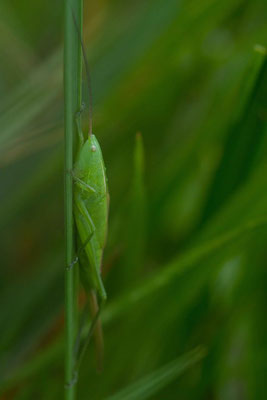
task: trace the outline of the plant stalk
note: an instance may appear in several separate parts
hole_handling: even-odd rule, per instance
[[[72,264],[75,252],[74,241],[73,206],[73,181],[71,173],[73,166],[73,157],[76,139],[75,113],[81,108],[82,60],[81,46],[78,38],[73,19],[73,13],[81,32],[82,30],[82,16],[83,4],[82,0],[65,0],[64,29],[64,118],[65,144],[65,190],[64,194],[65,202],[65,257],[66,261],[65,278],[65,400],[75,400],[76,394],[76,385],[72,383],[73,379],[74,357],[74,348],[78,325],[77,316],[78,268],[76,263],[72,268],[67,268]]]

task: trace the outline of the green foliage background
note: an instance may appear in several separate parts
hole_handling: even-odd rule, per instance
[[[267,3],[263,0],[139,0],[132,2],[117,0],[85,1],[85,25],[84,36],[91,68],[94,99],[94,132],[101,143],[106,164],[111,198],[109,235],[104,260],[103,272],[109,299],[103,315],[106,354],[104,372],[100,375],[96,373],[93,343],[81,368],[77,399],[218,399],[223,400],[264,399],[266,395],[264,372],[267,354],[266,296],[267,170],[267,132],[266,123],[267,65],[264,50],[267,34]],[[1,3],[0,121],[1,206],[0,211],[1,238],[0,391],[3,399],[58,399],[63,397],[64,384],[63,361],[64,246],[63,233],[63,107],[62,62],[63,2],[16,1]],[[142,132],[144,144],[144,171],[134,152],[136,131]],[[86,83],[83,96],[87,101]],[[192,350],[199,346],[205,350]]]

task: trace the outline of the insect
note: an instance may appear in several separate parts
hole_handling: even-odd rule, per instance
[[[79,261],[81,280],[89,299],[92,313],[92,320],[88,335],[82,347],[78,352],[75,370],[76,374],[94,330],[96,334],[96,342],[99,352],[101,352],[102,342],[102,333],[101,324],[99,320],[100,311],[107,298],[101,275],[102,258],[107,234],[109,199],[107,184],[106,171],[100,146],[95,136],[92,132],[92,99],[89,70],[84,47],[81,37],[74,15],[73,16],[74,21],[80,39],[88,83],[90,104],[89,109],[89,132],[85,135],[82,130],[81,117],[82,109],[77,113],[76,118],[78,137],[78,147],[73,169],[72,174],[74,181],[74,216],[78,237],[78,256],[76,261]]]

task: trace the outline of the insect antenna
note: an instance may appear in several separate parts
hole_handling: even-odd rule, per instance
[[[72,13],[75,26],[78,35],[82,50],[83,57],[85,68],[86,73],[88,90],[89,98],[89,136],[93,135],[92,134],[92,124],[93,104],[92,91],[91,80],[91,76],[88,61],[86,55],[86,53],[84,43],[82,39],[82,35],[80,30],[73,10],[72,9]]]

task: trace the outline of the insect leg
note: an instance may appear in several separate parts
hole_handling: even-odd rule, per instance
[[[80,227],[80,231],[87,229],[87,234],[90,228],[90,232],[95,232],[95,227],[92,219],[83,201],[80,197],[76,198],[75,206],[77,206],[76,217],[76,222]],[[106,292],[101,278],[101,274],[98,267],[96,265],[95,255],[92,249],[89,248],[88,251],[90,254],[89,258],[91,266],[91,272],[94,278],[95,287],[101,299],[106,300]],[[87,237],[86,240],[87,242]]]
[[[99,357],[98,361],[101,361],[102,357],[103,342],[102,339],[101,326],[99,323],[99,316],[104,303],[106,299],[106,294],[97,263],[95,257],[94,249],[88,246],[86,253],[90,261],[90,275],[85,269],[85,271],[83,283],[89,298],[92,312],[92,319],[87,336],[77,353],[77,359],[74,372],[77,374],[82,360],[89,344],[93,333],[96,332],[96,339],[99,352]],[[94,230],[94,224],[81,195],[77,194],[75,198],[75,209],[74,209],[76,221],[81,238],[84,238],[88,232]],[[96,296],[93,287],[99,295],[100,299],[100,307],[97,306]],[[82,268],[80,272],[84,271]]]
[[[81,335],[87,319],[89,311],[88,304],[88,302],[87,301],[82,312],[81,318],[80,319],[79,328],[77,336],[75,343],[74,350],[74,357],[76,357],[77,353],[78,353],[81,339]]]
[[[102,324],[100,318],[97,319],[94,331],[94,336],[96,348],[96,355],[97,367],[99,373],[103,370],[104,350],[104,344],[103,335]],[[90,303],[89,301],[92,316],[96,315],[97,312],[99,307],[98,308],[98,304],[97,297],[95,291],[92,290],[89,297]]]
[[[81,363],[85,354],[91,338],[94,331],[95,326],[97,322],[101,311],[101,307],[99,307],[97,314],[94,316],[90,326],[88,334],[82,347],[78,354],[73,372],[73,376],[70,382],[64,385],[68,388],[71,387],[77,383],[78,379],[78,374]],[[78,342],[76,341],[75,349],[77,349],[77,344]],[[76,338],[79,339],[79,338],[80,337]]]
[[[79,352],[79,348],[81,341],[81,335],[89,312],[88,305],[90,306],[91,313],[92,319],[97,313],[99,308],[98,306],[96,294],[94,290],[91,290],[89,294],[89,301],[85,304],[80,321],[80,325],[75,344],[74,351],[74,357],[76,357]],[[99,372],[102,370],[103,360],[103,350],[104,346],[102,328],[101,322],[99,318],[96,322],[95,328],[93,333],[94,333],[96,343],[97,355],[97,365]]]
[[[76,214],[76,218],[78,222],[79,220],[82,225],[83,223],[82,218],[86,218],[86,225],[88,229],[88,234],[85,240],[81,245],[82,246],[78,249],[78,253],[74,259],[71,263],[71,264],[66,267],[67,270],[72,269],[79,259],[79,256],[84,249],[85,249],[87,245],[90,241],[95,231],[95,227],[93,222],[88,213],[86,208],[83,203],[82,198],[81,200],[79,196],[75,202],[75,206],[74,211]]]
[[[72,387],[77,383],[78,379],[78,373],[75,371],[73,374],[73,376],[70,382],[65,383],[64,387],[66,388],[64,389],[68,389]]]
[[[82,130],[82,125],[81,116],[85,108],[85,104],[83,103],[82,102],[80,110],[76,113],[75,117],[76,125],[78,133],[79,139],[79,147],[81,148],[84,142],[84,136]]]
[[[76,256],[72,262],[68,265],[66,267],[67,270],[69,270],[73,268],[74,266],[78,261],[78,256]]]
[[[68,269],[68,270],[73,268],[75,264],[79,261],[79,256],[80,254],[85,248],[90,241],[94,233],[94,229],[88,236],[84,243],[81,246],[78,250],[78,254],[77,255],[74,259],[70,264],[71,265],[69,265],[65,268]]]
[[[101,298],[99,306],[97,311],[92,320],[87,336],[79,352],[76,363],[74,371],[74,376],[77,376],[80,366],[86,352],[87,348],[89,344],[93,333],[96,326],[101,312],[104,305],[106,299],[103,299]]]
[[[71,171],[71,174],[76,184],[82,189],[86,190],[90,192],[96,193],[96,191],[93,187],[89,185],[79,178],[77,177],[73,171]]]

